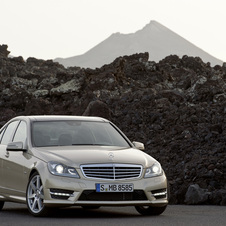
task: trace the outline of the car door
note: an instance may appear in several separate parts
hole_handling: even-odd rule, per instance
[[[26,171],[24,171],[24,166],[26,159],[26,152],[25,154],[22,150],[20,151],[7,151],[6,149],[6,156],[7,156],[3,162],[4,173],[5,179],[5,188],[16,196],[24,196],[25,194],[27,182],[26,180],[27,178]],[[26,122],[22,121],[20,121],[12,137],[12,142],[22,142],[24,147],[26,145],[27,135],[27,127]]]
[[[3,171],[2,173],[3,167],[3,157],[5,154],[5,147],[2,146],[1,143],[2,138],[5,131],[6,127],[5,127],[1,129],[0,134],[0,194],[2,191],[4,186],[3,183]]]
[[[1,131],[0,149],[0,157],[1,163],[0,168],[1,166],[0,181],[0,187],[1,191],[5,193],[6,189],[6,173],[5,162],[7,158],[8,160],[8,153],[6,149],[8,143],[11,141],[13,133],[14,132],[17,125],[18,125],[19,121],[17,120],[18,121],[14,121],[5,126]]]
[[[20,197],[25,195],[26,187],[24,183],[26,177],[27,179],[27,175],[24,174],[24,162],[26,161],[26,157],[22,151],[8,151],[6,150],[7,146],[8,143],[13,142],[20,141],[24,143],[25,146],[25,144],[27,136],[27,132],[26,123],[23,121],[12,121],[7,127],[4,133],[2,138],[0,147],[2,162],[2,173],[1,177],[4,190],[5,193],[16,197],[20,196]]]

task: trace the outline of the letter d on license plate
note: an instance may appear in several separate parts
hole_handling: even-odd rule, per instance
[[[96,192],[133,192],[133,184],[96,184]]]

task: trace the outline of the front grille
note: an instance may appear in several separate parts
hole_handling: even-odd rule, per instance
[[[85,189],[79,198],[80,201],[132,201],[147,200],[147,198],[143,190],[134,190],[134,192],[102,192],[104,193],[97,192],[94,190],[86,190]]]
[[[95,164],[91,164],[93,165],[83,165],[82,164],[81,169],[85,177],[87,178],[106,179],[113,180],[139,178],[141,175],[142,171],[142,167],[141,165],[121,164],[99,164],[101,165]]]

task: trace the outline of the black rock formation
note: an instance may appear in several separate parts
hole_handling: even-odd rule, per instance
[[[221,66],[217,65],[213,67],[208,63],[204,63],[201,59],[187,56],[180,58],[175,55],[169,56],[159,62],[148,61],[148,53],[142,53],[117,58],[114,62],[94,70],[75,67],[65,68],[61,65],[50,60],[46,61],[29,57],[25,62],[22,57],[8,58],[7,46],[0,46],[0,126],[16,115],[58,114],[75,115],[93,115],[105,117],[112,121],[132,140],[143,142],[147,152],[160,161],[169,179],[171,194],[170,202],[176,204],[182,203],[195,204],[194,198],[191,194],[192,188],[199,194],[204,192],[204,198],[199,199],[196,203],[226,205],[226,116],[226,63]]]

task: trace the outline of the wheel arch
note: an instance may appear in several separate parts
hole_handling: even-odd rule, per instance
[[[39,162],[34,162],[32,165],[31,170],[30,168],[29,179],[30,179],[33,174],[36,173],[38,173],[41,177],[44,173],[45,166],[45,162],[41,161],[37,161]]]
[[[32,169],[29,175],[29,180],[34,173],[39,173],[37,169]]]

